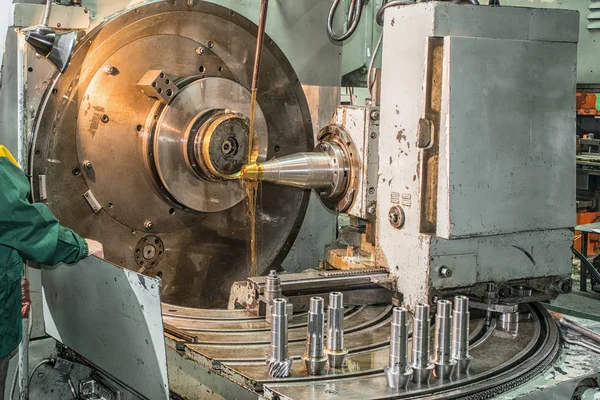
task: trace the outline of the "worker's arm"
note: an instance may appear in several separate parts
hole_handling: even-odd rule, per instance
[[[60,225],[58,221],[46,205],[39,203],[31,204],[28,199],[30,191],[29,181],[23,172],[7,157],[0,156],[0,244],[17,250],[23,259],[50,265],[54,265],[61,262],[74,263],[88,256],[88,245],[86,241],[71,230]]]

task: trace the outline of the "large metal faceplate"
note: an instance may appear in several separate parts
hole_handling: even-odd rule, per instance
[[[144,264],[148,275],[162,277],[163,299],[167,302],[196,307],[225,306],[231,284],[249,276],[249,223],[244,200],[221,212],[199,213],[180,207],[162,195],[148,161],[152,156],[145,145],[151,134],[153,111],[157,110],[157,101],[145,95],[136,84],[149,69],[161,70],[176,80],[218,77],[229,79],[246,88],[250,87],[256,26],[246,19],[222,7],[204,2],[190,6],[183,2],[160,2],[145,5],[124,13],[95,30],[82,40],[65,74],[59,77],[39,115],[33,176],[46,175],[48,204],[64,224],[81,234],[103,242],[108,260],[126,267],[136,266],[137,250],[143,247],[141,254],[157,254],[163,257]],[[308,107],[299,81],[285,57],[268,36],[262,58],[258,101],[268,132],[266,158],[313,149],[313,137]],[[309,193],[290,188],[264,185],[258,198],[258,271],[262,272],[283,260],[299,229],[306,209]],[[90,188],[103,209],[95,214],[83,196]],[[104,68],[109,64],[116,69],[110,75]],[[85,161],[90,161],[91,168],[84,168]]]

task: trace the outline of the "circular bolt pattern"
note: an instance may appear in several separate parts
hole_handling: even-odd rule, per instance
[[[404,212],[401,207],[397,206],[392,206],[394,207],[391,207],[388,213],[388,219],[391,225],[396,228],[399,229],[403,227],[405,222],[405,217]]]
[[[149,235],[142,238],[137,244],[134,251],[134,257],[137,265],[146,269],[154,268],[162,259],[164,255],[164,245],[161,239],[153,235]]]

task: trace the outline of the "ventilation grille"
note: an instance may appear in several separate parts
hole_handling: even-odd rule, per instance
[[[587,16],[588,22],[587,29],[592,32],[596,32],[600,31],[600,0],[590,0],[589,11],[588,18]]]

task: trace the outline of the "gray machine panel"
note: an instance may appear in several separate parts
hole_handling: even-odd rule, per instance
[[[74,265],[61,264],[54,268],[42,270],[43,307],[46,332],[55,339],[82,356],[101,370],[148,399],[167,399],[169,394],[166,357],[159,291],[160,287],[159,281],[116,266],[94,257],[89,257]]]
[[[437,232],[440,237],[449,238],[504,234],[525,231],[563,228],[573,226],[575,213],[575,190],[574,139],[576,43],[457,37],[446,37],[444,43],[444,82],[441,126]],[[527,67],[545,65],[545,69]]]

